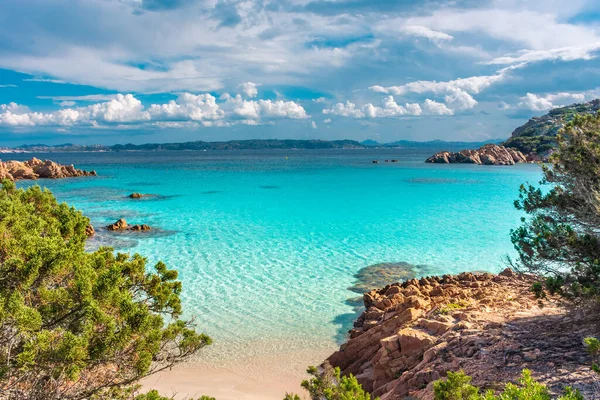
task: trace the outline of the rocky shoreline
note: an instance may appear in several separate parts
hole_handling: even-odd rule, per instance
[[[476,150],[471,150],[467,149],[457,152],[442,151],[435,154],[426,160],[427,163],[459,163],[485,165],[514,165],[518,163],[524,163],[540,161],[540,158],[534,155],[526,155],[515,149],[493,144],[487,144]]]
[[[447,371],[463,370],[473,377],[473,384],[486,389],[499,389],[507,382],[515,382],[524,368],[530,369],[535,379],[547,385],[553,393],[560,393],[566,384],[578,388],[586,398],[597,398],[596,375],[590,368],[592,361],[581,340],[598,332],[598,321],[587,314],[570,309],[557,298],[537,299],[531,291],[532,284],[538,280],[534,276],[516,274],[508,269],[497,275],[486,273],[464,273],[454,276],[430,277],[392,284],[364,294],[365,310],[355,323],[348,341],[325,362],[342,369],[343,374],[354,374],[365,389],[383,400],[400,400],[409,396],[419,399],[433,399],[433,381],[446,376]]]
[[[12,181],[23,180],[34,180],[42,178],[50,179],[54,179],[89,176],[95,176],[98,174],[94,171],[88,171],[77,169],[72,165],[62,165],[50,160],[41,161],[35,157],[27,161],[8,161],[4,162],[0,161],[0,179],[8,179]]]

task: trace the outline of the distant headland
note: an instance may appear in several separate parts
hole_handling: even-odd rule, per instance
[[[204,151],[235,150],[304,149],[356,149],[379,148],[414,148],[419,147],[434,148],[483,145],[489,143],[498,143],[499,141],[475,142],[449,142],[437,140],[424,142],[402,140],[390,143],[381,143],[371,140],[361,142],[353,140],[334,140],[330,141],[313,139],[308,140],[278,139],[251,139],[247,140],[216,141],[212,142],[204,141],[197,141],[177,143],[120,144],[112,145],[83,145],[70,143],[57,145],[33,144],[23,145],[11,148],[7,147],[0,148],[0,153],[29,153],[52,152],[108,152],[131,151]]]

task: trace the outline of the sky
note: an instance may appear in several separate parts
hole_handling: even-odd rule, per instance
[[[415,140],[481,141],[504,138],[534,115],[542,115],[554,107],[600,98],[600,2],[593,0],[227,0],[3,0],[0,9],[0,145],[78,143],[132,143],[275,138],[376,140],[386,142],[404,139]]]

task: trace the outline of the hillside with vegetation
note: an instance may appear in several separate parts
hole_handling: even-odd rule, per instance
[[[539,155],[543,158],[557,146],[557,136],[560,130],[573,120],[574,116],[578,114],[594,114],[600,110],[600,99],[596,99],[587,103],[575,104],[563,107],[553,109],[543,116],[531,118],[527,123],[519,127],[513,131],[510,138],[502,144],[506,147],[513,148],[525,154],[535,154]]]

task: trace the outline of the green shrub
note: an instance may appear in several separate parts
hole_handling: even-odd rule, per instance
[[[531,371],[524,369],[518,385],[510,383],[506,384],[503,392],[497,395],[491,390],[481,393],[479,389],[471,384],[471,377],[467,376],[463,371],[456,372],[448,372],[446,380],[439,380],[434,383],[434,396],[435,400],[551,400],[550,392],[546,386],[534,380],[531,375]],[[558,400],[582,400],[584,399],[580,392],[569,387],[565,387],[563,396],[558,397]]]
[[[550,159],[552,166],[542,166],[544,177],[539,187],[528,185],[521,186],[519,198],[515,203],[516,208],[527,213],[528,217],[522,219],[522,226],[511,232],[511,239],[519,255],[516,267],[535,274],[547,276],[545,287],[551,293],[558,293],[574,299],[592,298],[597,299],[600,295],[600,198],[600,114],[575,117],[557,137],[558,148]]]
[[[48,399],[113,398],[111,393],[134,384],[138,379],[183,361],[211,342],[210,337],[195,332],[192,322],[181,319],[181,282],[177,281],[177,272],[159,261],[152,269],[146,267],[146,259],[139,255],[115,254],[111,248],[102,248],[92,253],[85,252],[86,228],[90,221],[78,211],[64,204],[59,204],[51,193],[36,186],[25,190],[17,189],[12,182],[4,181],[0,190],[0,366],[0,386],[5,390],[18,391],[22,399]]]
[[[323,367],[323,371],[319,372],[316,367],[308,367],[307,373],[313,377],[302,382],[302,387],[307,390],[312,400],[371,400],[371,395],[364,390],[353,375],[345,376],[341,377],[341,372],[339,368],[334,368],[326,363]],[[299,396],[295,394],[286,394],[285,400],[300,400]],[[373,400],[379,400],[378,398]]]

